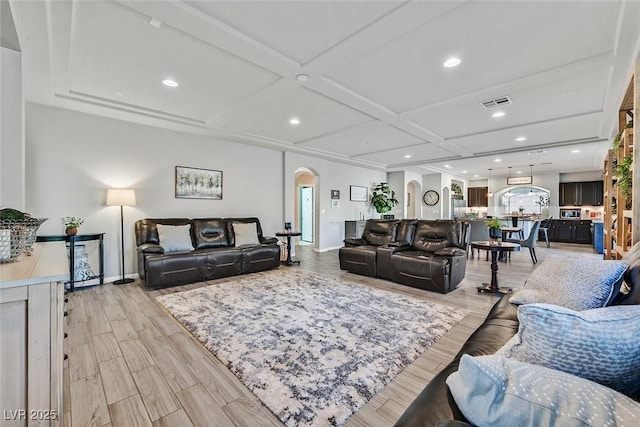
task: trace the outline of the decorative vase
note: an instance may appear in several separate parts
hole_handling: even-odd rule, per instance
[[[65,231],[65,232],[68,236],[72,236],[77,234],[78,230],[78,228],[76,227],[67,227]]]
[[[494,227],[490,227],[489,230],[489,236],[491,240],[497,243],[500,243],[502,238],[502,230],[499,228]]]

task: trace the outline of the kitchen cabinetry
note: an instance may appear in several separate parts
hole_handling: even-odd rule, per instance
[[[552,220],[549,235],[549,241],[587,244],[592,244],[591,220]]]
[[[559,206],[601,206],[603,203],[603,181],[590,181],[588,182],[578,182],[560,183],[559,188]]]
[[[365,220],[349,220],[345,222],[345,238],[361,238],[363,233],[366,222]]]
[[[488,207],[488,187],[472,187],[468,189],[468,207]]]
[[[8,425],[23,426],[31,425],[54,426],[62,425],[63,405],[63,326],[64,282],[70,277],[63,243],[37,243],[31,256],[22,256],[18,262],[0,265],[0,347],[2,351],[2,362],[0,366],[0,401],[5,412],[3,418]]]

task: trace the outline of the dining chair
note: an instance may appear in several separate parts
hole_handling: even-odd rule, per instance
[[[540,227],[540,231],[542,231],[543,232],[545,237],[546,247],[549,248],[550,246],[548,234],[548,231],[551,225],[551,223],[552,217],[549,217]]]
[[[537,257],[535,252],[535,248],[541,223],[541,220],[536,220],[533,224],[531,230],[527,239],[522,240],[516,239],[506,239],[505,241],[512,243],[518,243],[522,247],[527,247],[529,250],[533,264],[537,264]]]

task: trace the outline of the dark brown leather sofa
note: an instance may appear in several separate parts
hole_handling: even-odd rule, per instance
[[[140,278],[144,286],[149,289],[154,289],[260,271],[275,268],[280,265],[280,250],[277,237],[263,237],[259,219],[253,217],[249,218],[214,218],[192,219],[183,218],[155,219],[147,218],[135,222],[135,230],[138,258],[138,269]],[[171,225],[190,225],[190,235],[194,250],[165,253],[160,244],[156,224]],[[232,223],[255,223],[260,244],[248,246],[235,246],[235,236]]]
[[[487,316],[485,321],[467,340],[452,362],[436,375],[410,405],[396,423],[395,427],[429,427],[433,426],[446,427],[466,425],[467,421],[456,404],[445,382],[449,375],[458,370],[460,359],[464,353],[473,356],[489,355],[493,354],[518,332],[517,306],[508,302],[511,295],[506,295],[497,301]],[[625,274],[625,283],[630,287],[630,291],[625,294],[620,293],[611,305],[625,305],[640,304],[640,242],[624,258],[631,262]],[[635,395],[634,399],[640,402],[640,395]]]
[[[345,239],[345,246],[339,249],[340,268],[357,274],[379,277],[417,288],[446,293],[454,289],[465,276],[466,264],[466,239],[468,232],[468,222],[455,220],[376,220],[371,219],[366,222],[362,237]]]

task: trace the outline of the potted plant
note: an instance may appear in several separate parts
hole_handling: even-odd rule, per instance
[[[501,239],[502,237],[501,223],[500,223],[499,219],[495,218],[491,218],[486,224],[489,229],[489,237],[492,239]]]
[[[85,221],[81,218],[77,217],[62,217],[61,220],[65,226],[66,227],[65,232],[67,235],[72,236],[77,234],[78,228]]]
[[[628,198],[631,196],[632,186],[632,169],[633,157],[630,155],[624,157],[622,161],[615,166],[615,173],[618,179],[616,185],[620,190],[623,195]]]
[[[373,188],[372,192],[371,203],[376,210],[379,214],[383,214],[390,211],[399,203],[395,196],[395,192],[391,189],[387,183],[382,182]]]
[[[451,189],[453,193],[452,197],[455,199],[461,199],[465,196],[463,196],[463,191],[459,184],[452,182],[451,185]]]

